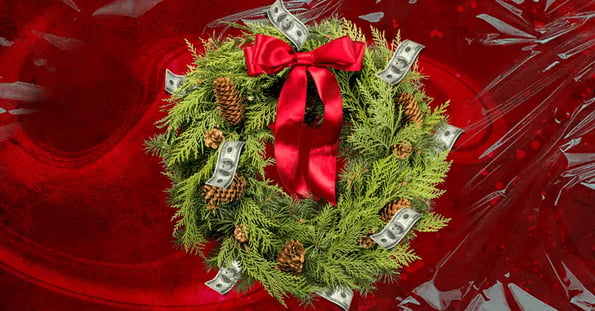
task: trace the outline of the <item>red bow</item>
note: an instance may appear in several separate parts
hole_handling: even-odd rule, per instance
[[[307,197],[309,189],[315,197],[322,197],[336,206],[335,186],[336,178],[336,159],[342,122],[342,99],[338,81],[328,67],[346,71],[360,71],[365,48],[364,42],[353,42],[347,35],[332,41],[312,51],[296,52],[286,43],[278,38],[262,35],[256,35],[255,45],[244,48],[248,75],[255,76],[262,74],[274,74],[287,67],[292,67],[287,77],[279,96],[276,117],[274,151],[280,180],[289,192],[299,194]],[[304,145],[310,140],[302,136],[309,130],[304,123],[307,88],[307,72],[311,75],[324,106],[324,122],[316,132],[310,146]],[[303,161],[306,151],[309,157]]]

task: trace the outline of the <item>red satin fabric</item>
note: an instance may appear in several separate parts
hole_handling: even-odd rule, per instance
[[[311,192],[315,198],[323,198],[336,206],[335,182],[336,178],[336,159],[342,120],[342,100],[339,85],[335,77],[327,67],[348,71],[360,71],[366,44],[359,42],[352,42],[348,35],[332,41],[312,51],[297,53],[288,44],[278,38],[262,35],[256,35],[255,45],[244,48],[248,75],[272,74],[288,67],[293,67],[287,76],[279,97],[275,127],[275,137],[274,150],[280,181],[290,193],[306,196]],[[306,145],[310,139],[304,139],[306,131],[310,132],[304,122],[304,115],[306,104],[308,73],[312,77],[324,106],[324,122],[316,132],[310,146]]]

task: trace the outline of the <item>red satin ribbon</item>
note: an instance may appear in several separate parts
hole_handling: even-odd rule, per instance
[[[328,67],[348,71],[360,71],[365,48],[364,42],[354,42],[347,35],[332,41],[314,50],[305,52],[296,52],[285,42],[277,38],[264,35],[256,35],[255,45],[244,48],[247,71],[250,76],[256,76],[262,74],[274,74],[287,67],[292,67],[287,77],[279,96],[275,126],[275,135],[274,150],[280,181],[290,193],[300,194],[307,197],[309,189],[315,197],[321,197],[336,206],[335,184],[336,180],[336,160],[343,115],[341,94],[338,82]],[[308,72],[312,78],[324,106],[324,122],[316,132],[311,145],[307,147],[305,136],[313,131],[304,125],[308,76]],[[304,177],[304,171],[309,173]],[[305,160],[304,153],[308,156]]]

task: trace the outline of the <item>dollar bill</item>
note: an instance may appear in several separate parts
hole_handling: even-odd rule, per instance
[[[438,128],[434,136],[434,140],[438,142],[438,146],[437,146],[435,151],[440,152],[448,150],[451,150],[454,144],[459,137],[464,131],[464,130],[449,124],[444,124]]]
[[[228,188],[232,183],[239,161],[240,154],[245,142],[239,141],[224,141],[220,148],[216,165],[215,170],[211,178],[206,181],[206,184],[222,188]]]
[[[421,51],[425,46],[410,40],[404,40],[399,45],[386,67],[382,71],[376,74],[384,81],[392,85],[399,83],[405,76],[415,61]]]
[[[271,23],[279,30],[296,46],[297,50],[300,50],[302,46],[309,36],[309,32],[306,26],[295,16],[288,11],[284,6],[282,0],[276,0],[267,11],[267,15]]]
[[[177,75],[170,71],[170,70],[166,69],[165,74],[165,90],[167,93],[172,94],[176,92],[182,85],[184,81],[185,77],[184,75]]]
[[[326,299],[341,307],[343,310],[347,311],[349,308],[354,295],[352,290],[348,288],[328,288],[321,291],[317,292],[317,294]]]
[[[231,265],[231,266],[227,268],[223,267],[219,270],[216,276],[211,280],[205,282],[205,285],[218,292],[219,294],[224,295],[228,293],[235,285],[241,276],[242,268],[239,261],[234,260]]]
[[[421,218],[421,214],[410,208],[406,207],[399,210],[385,227],[380,232],[370,236],[376,243],[386,249],[391,249],[397,245],[409,231],[417,221]]]

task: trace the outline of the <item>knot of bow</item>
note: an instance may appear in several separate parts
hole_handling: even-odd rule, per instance
[[[305,52],[296,52],[285,42],[277,38],[264,35],[256,35],[255,44],[244,48],[247,71],[250,76],[256,76],[262,74],[274,74],[285,68],[291,68],[279,96],[274,131],[274,154],[280,181],[286,190],[293,194],[307,196],[311,193],[316,197],[321,197],[336,206],[335,184],[336,180],[336,161],[343,114],[341,92],[338,82],[329,68],[347,71],[360,71],[366,44],[362,42],[353,41],[347,36],[333,40],[314,50]],[[324,119],[319,129],[311,129],[304,124],[304,116],[306,105],[308,74],[311,76],[324,107]]]

